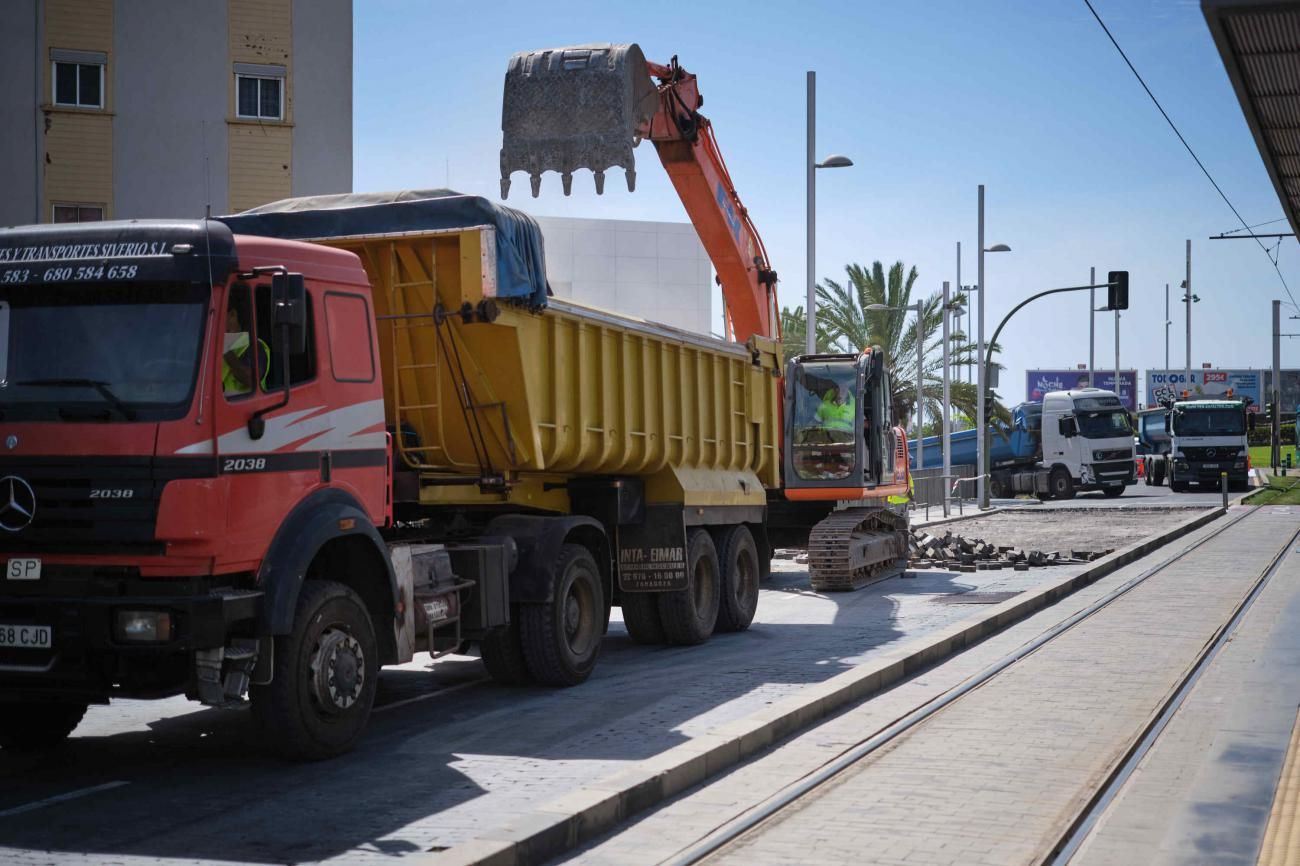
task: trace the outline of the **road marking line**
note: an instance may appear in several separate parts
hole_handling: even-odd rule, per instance
[[[490,677],[485,677],[469,681],[432,692],[393,702],[373,709],[374,714],[424,700],[458,691],[476,685],[492,681]]]
[[[58,803],[75,799],[99,792],[117,788],[131,784],[127,781],[115,781],[76,790],[5,810],[0,811],[0,818],[21,814]]]

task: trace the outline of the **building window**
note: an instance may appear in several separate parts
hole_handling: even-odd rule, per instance
[[[61,204],[55,203],[53,207],[53,223],[91,222],[103,220],[103,213],[104,209],[102,205],[76,204]]]
[[[284,79],[280,77],[271,77],[237,74],[237,116],[241,118],[251,118],[269,120],[281,120],[283,116],[282,108]]]
[[[55,61],[53,65],[54,93],[54,101],[55,105],[88,108],[103,108],[104,65],[100,63],[87,63]]]

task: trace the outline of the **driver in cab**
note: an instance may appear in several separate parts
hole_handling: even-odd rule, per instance
[[[855,402],[847,387],[842,384],[825,390],[815,414],[816,421],[827,429],[849,432],[853,432],[855,417]]]
[[[251,392],[254,380],[253,357],[249,354],[250,334],[239,307],[232,305],[228,310],[223,350],[223,390],[226,395],[239,395]],[[261,384],[265,391],[270,365],[270,350],[265,341],[258,339],[258,344],[260,355],[258,359],[262,373]]]

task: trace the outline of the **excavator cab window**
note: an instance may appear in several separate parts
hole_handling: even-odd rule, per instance
[[[831,362],[800,365],[793,385],[792,460],[795,473],[803,480],[847,479],[857,467],[859,433],[858,429],[862,412],[858,372],[852,363]]]

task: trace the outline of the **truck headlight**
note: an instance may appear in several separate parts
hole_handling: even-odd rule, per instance
[[[172,640],[173,631],[171,613],[162,611],[145,611],[117,610],[115,619],[114,636],[120,642],[160,642]]]

